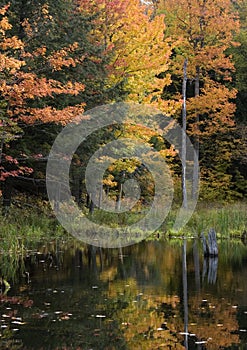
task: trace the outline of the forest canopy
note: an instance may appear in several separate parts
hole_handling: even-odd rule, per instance
[[[205,200],[217,200],[244,199],[247,191],[247,107],[245,102],[247,94],[247,29],[246,25],[247,1],[215,0],[166,0],[143,2],[136,0],[49,0],[34,1],[13,0],[8,3],[0,0],[0,179],[3,184],[8,178],[22,175],[33,178],[45,178],[45,166],[38,161],[47,159],[51,147],[61,128],[80,114],[96,106],[122,101],[139,103],[154,106],[181,123],[183,71],[184,60],[188,59],[187,78],[187,131],[198,153],[201,172],[201,182],[200,199]],[[93,135],[81,148],[81,153],[74,160],[75,169],[84,167],[93,150],[120,134],[131,135],[152,145],[167,161],[175,178],[179,182],[181,172],[178,158],[172,147],[157,133],[145,133],[136,126],[126,126],[100,132]],[[117,193],[122,172],[126,163],[122,161],[109,168],[103,183],[113,193]],[[139,163],[131,160],[129,176],[135,172],[143,182],[144,171]],[[150,184],[143,195],[145,200],[152,194],[153,188]]]

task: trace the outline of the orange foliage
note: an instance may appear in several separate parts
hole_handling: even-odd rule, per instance
[[[232,45],[238,45],[234,41],[233,34],[239,30],[239,22],[237,13],[233,8],[231,0],[181,0],[177,1],[169,0],[162,0],[159,5],[160,11],[165,13],[165,17],[168,29],[168,34],[179,44],[175,50],[175,58],[171,66],[171,70],[176,74],[182,76],[183,60],[188,57],[188,68],[187,72],[188,78],[193,82],[198,78],[200,82],[200,91],[195,92],[196,97],[189,99],[187,105],[190,121],[193,121],[192,130],[193,134],[200,134],[201,137],[204,131],[206,136],[216,131],[223,131],[224,127],[227,129],[233,126],[233,116],[235,109],[235,105],[231,102],[236,96],[236,90],[227,88],[224,83],[231,80],[234,67],[231,57],[226,55],[226,50]],[[194,117],[196,117],[204,116],[197,126]],[[203,125],[200,132],[198,127]]]
[[[32,53],[25,52],[25,47],[21,40],[14,36],[7,37],[7,31],[12,28],[6,16],[7,6],[1,9],[0,14],[3,16],[0,22],[1,47],[0,62],[0,70],[1,74],[0,85],[0,93],[8,105],[7,112],[8,118],[21,119],[29,123],[33,123],[38,119],[44,122],[66,123],[72,120],[75,116],[84,111],[84,103],[74,106],[71,106],[58,111],[55,107],[46,106],[43,108],[30,108],[29,105],[30,100],[35,100],[47,97],[52,99],[57,95],[65,94],[72,95],[77,95],[85,89],[85,85],[79,82],[72,82],[62,83],[59,81],[40,76],[33,72],[26,72],[32,70],[28,65],[27,58],[29,59],[38,55],[49,62],[54,70],[60,70],[64,67],[75,66],[77,62],[68,55],[77,48],[77,44],[75,43],[66,48],[59,50],[48,57],[45,57],[46,50],[45,46]],[[25,66],[25,71],[21,68]]]

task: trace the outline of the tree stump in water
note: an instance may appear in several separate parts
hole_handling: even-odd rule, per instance
[[[210,229],[208,235],[208,243],[203,233],[201,235],[203,247],[203,250],[204,256],[209,257],[214,257],[218,256],[218,247],[217,242],[216,233],[214,229]]]

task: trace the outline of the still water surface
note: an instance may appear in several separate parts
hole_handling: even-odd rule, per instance
[[[40,246],[36,252],[31,252],[22,265],[22,269],[11,283],[11,288],[6,295],[0,295],[0,349],[81,349],[85,350],[118,349],[148,350],[159,349],[247,349],[247,247],[241,242],[220,242],[219,259],[203,260],[200,242],[192,241],[173,240],[168,242],[147,242],[117,250],[93,248],[75,242],[65,243],[53,242],[48,246]]]

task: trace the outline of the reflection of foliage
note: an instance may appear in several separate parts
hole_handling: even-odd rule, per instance
[[[157,349],[160,347],[176,346],[176,349],[183,349],[182,345],[180,345],[177,337],[175,324],[177,324],[177,320],[173,319],[173,322],[168,323],[166,322],[167,316],[165,313],[158,311],[158,306],[161,302],[163,306],[168,304],[171,309],[175,309],[179,300],[178,296],[165,297],[161,297],[140,293],[136,284],[136,280],[129,279],[117,284],[110,285],[109,294],[112,305],[125,305],[125,308],[116,308],[117,318],[122,325],[122,330],[128,345],[128,349]]]
[[[159,242],[144,243],[118,250],[103,249],[87,246],[73,240],[64,245],[41,246],[37,257],[30,258],[28,267],[32,272],[31,283],[13,286],[9,293],[1,303],[1,313],[11,316],[5,323],[10,325],[13,320],[19,322],[19,332],[12,334],[9,339],[22,339],[22,349],[70,349],[92,349],[145,350],[167,348],[183,349],[184,329],[183,302],[181,296],[181,248],[178,240],[170,244]],[[215,349],[219,346],[226,347],[239,342],[237,315],[238,308],[234,307],[232,297],[239,287],[239,281],[243,273],[236,264],[229,266],[225,260],[219,257],[219,275],[221,279],[217,281],[215,286],[203,284],[199,293],[194,291],[194,274],[192,254],[192,245],[188,241],[188,271],[189,325],[190,339],[189,349],[194,349],[196,340],[206,340],[205,349]],[[51,265],[45,261],[45,254],[63,251],[57,255],[58,263]],[[243,306],[246,300],[246,291],[242,291]],[[246,251],[241,251],[242,259]],[[32,295],[33,304],[31,304],[30,295]],[[12,311],[6,308],[12,306]],[[11,293],[17,295],[12,298]],[[246,284],[242,281],[241,287]]]
[[[194,333],[194,330],[199,339],[207,339],[207,349],[224,348],[228,347],[235,343],[235,344],[239,344],[239,337],[235,333],[238,329],[238,323],[236,319],[236,308],[233,308],[231,304],[227,300],[223,300],[223,298],[219,304],[219,300],[211,296],[209,301],[202,301],[201,298],[196,297],[190,298],[190,320],[191,322],[190,331]]]

